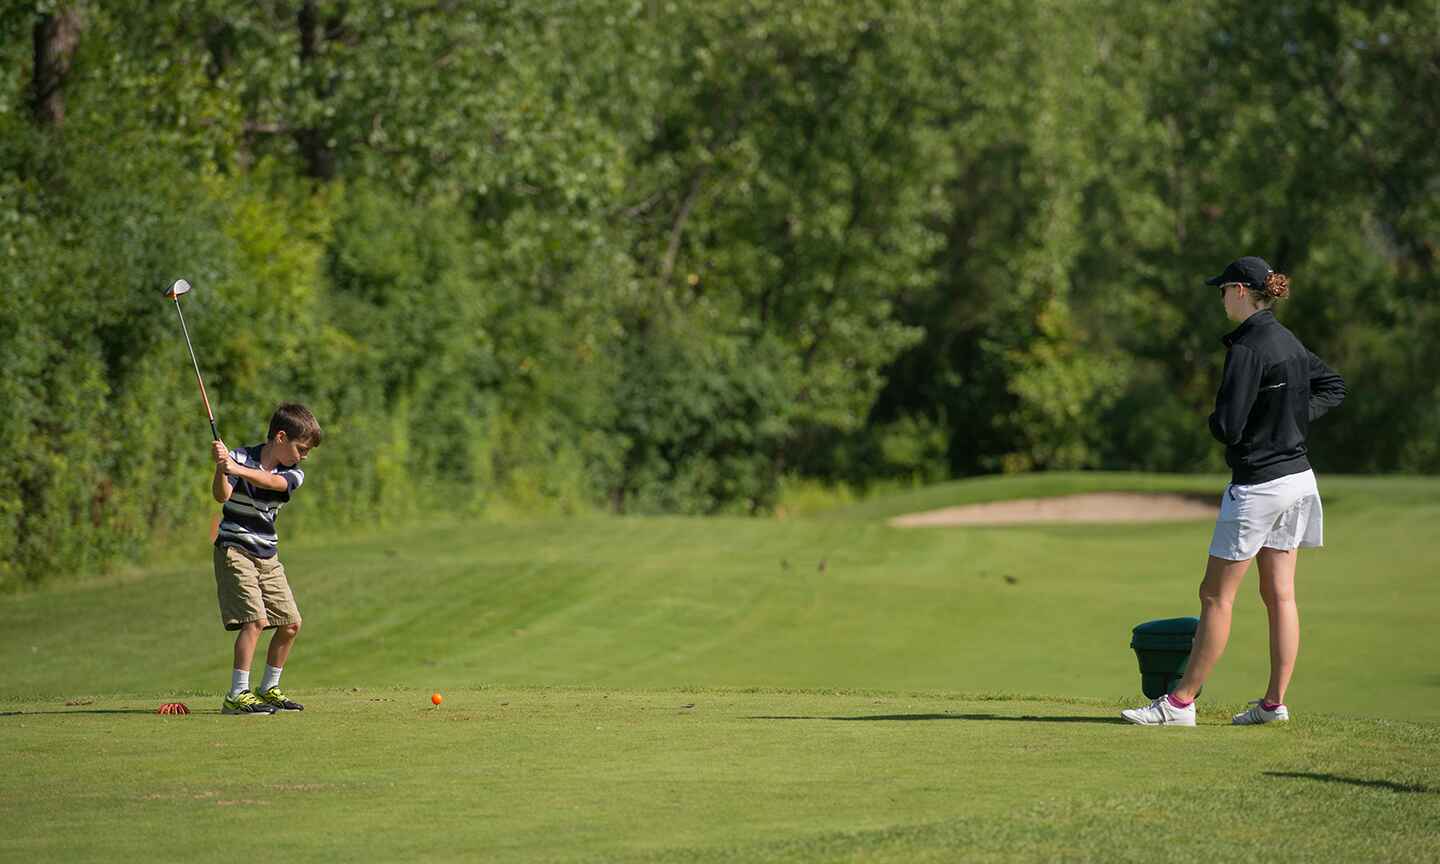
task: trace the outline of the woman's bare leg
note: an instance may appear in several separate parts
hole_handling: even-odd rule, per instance
[[[1282,704],[1292,675],[1299,648],[1299,621],[1294,589],[1294,578],[1299,550],[1282,550],[1263,548],[1258,555],[1260,593],[1268,613],[1271,669],[1265,700],[1272,704]]]
[[[1186,672],[1180,683],[1171,693],[1180,702],[1193,701],[1225,649],[1230,632],[1234,600],[1242,580],[1250,565],[1251,560],[1235,561],[1209,556],[1205,576],[1200,587],[1201,614]]]

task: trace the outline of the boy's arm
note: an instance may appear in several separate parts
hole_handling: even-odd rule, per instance
[[[228,502],[232,488],[224,471],[223,466],[217,464],[216,469],[212,482],[212,495],[217,503],[224,503]]]
[[[257,487],[282,492],[290,490],[290,484],[282,475],[243,466],[231,460],[227,460],[228,464],[225,469],[226,473],[234,477],[242,478]]]
[[[230,461],[229,452],[223,442],[216,440],[213,444],[212,454],[216,463],[214,475],[212,479],[212,496],[219,503],[224,503],[228,501],[233,487],[229,481],[226,471],[226,466]]]
[[[216,463],[216,472],[212,482],[212,494],[217,502],[223,503],[229,500],[233,487],[229,478],[242,478],[257,487],[275,491],[288,491],[292,486],[284,476],[240,465],[231,458],[228,448],[220,441],[214,441],[212,450]]]

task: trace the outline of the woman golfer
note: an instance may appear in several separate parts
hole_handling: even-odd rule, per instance
[[[1230,631],[1234,598],[1252,559],[1258,558],[1260,590],[1269,618],[1270,676],[1265,696],[1231,721],[1239,725],[1287,721],[1290,713],[1283,702],[1299,648],[1299,623],[1293,585],[1299,547],[1322,546],[1322,508],[1306,442],[1309,424],[1345,399],[1344,381],[1275,319],[1271,306],[1289,295],[1289,280],[1258,257],[1242,257],[1206,283],[1219,288],[1227,316],[1240,325],[1223,339],[1228,351],[1214,412],[1209,419],[1210,432],[1226,446],[1226,460],[1234,475],[1223,495],[1200,591],[1201,615],[1186,673],[1174,690],[1147,706],[1122,712],[1123,718],[1140,725],[1196,725],[1195,698],[1225,648]]]

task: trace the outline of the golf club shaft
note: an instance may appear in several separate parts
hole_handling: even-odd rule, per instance
[[[218,430],[205,388],[198,363],[183,315],[178,295],[174,297],[175,305],[180,321],[185,340],[190,354],[202,398],[212,431],[212,440],[220,440]]]

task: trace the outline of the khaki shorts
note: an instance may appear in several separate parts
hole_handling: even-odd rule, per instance
[[[1314,473],[1307,471],[1252,485],[1229,485],[1224,493],[1209,552],[1210,556],[1233,561],[1250,560],[1263,548],[1286,550],[1323,545],[1323,511]]]
[[[266,559],[255,557],[234,546],[216,546],[214,550],[214,568],[221,619],[226,630],[239,630],[243,624],[264,620],[268,629],[301,622],[301,618],[283,567],[277,556]]]

